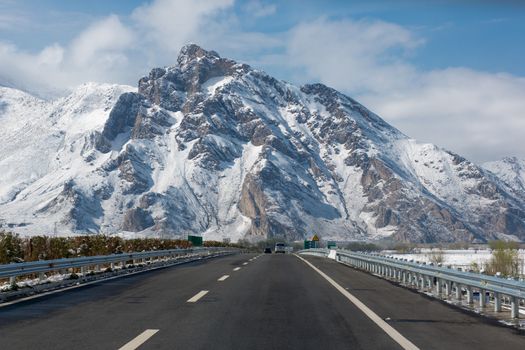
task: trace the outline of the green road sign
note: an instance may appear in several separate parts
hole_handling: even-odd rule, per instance
[[[192,246],[202,246],[203,244],[203,238],[199,236],[188,235],[188,240],[191,244],[192,242]]]

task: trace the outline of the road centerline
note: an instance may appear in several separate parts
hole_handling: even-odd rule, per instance
[[[140,346],[160,330],[156,329],[147,329],[136,337],[127,343],[123,346],[118,349],[121,350],[132,350],[136,349]]]
[[[357,307],[378,326],[389,336],[401,346],[404,350],[419,350],[419,348],[402,335],[358,299],[341,286],[334,280],[312,264],[310,262],[296,254],[293,254],[304,262],[315,271],[319,274],[344,296]]]
[[[224,275],[218,279],[218,281],[222,281],[226,280],[229,276],[230,275]]]
[[[201,291],[196,294],[196,295],[186,301],[189,303],[194,303],[196,302],[204,296],[210,291],[206,290],[201,290]]]

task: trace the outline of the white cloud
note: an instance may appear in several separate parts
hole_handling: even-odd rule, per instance
[[[54,67],[59,65],[62,63],[64,55],[64,48],[56,43],[52,45],[47,47],[46,47],[38,54],[36,58],[38,65],[45,66],[49,66]]]
[[[361,101],[411,136],[438,144],[479,162],[496,159],[511,155],[525,156],[525,141],[522,134],[525,129],[525,78],[504,74],[495,74],[476,71],[464,68],[451,68],[419,73],[416,84],[402,90],[385,92],[381,94],[370,94],[362,96]]]
[[[194,40],[200,31],[205,30],[207,25],[210,25],[209,20],[219,13],[233,5],[233,0],[157,0],[149,4],[143,5],[135,9],[131,15],[141,29],[149,39],[157,43],[162,49],[179,50],[182,45],[191,40]]]
[[[15,46],[7,43],[0,42],[0,61],[2,84],[19,88],[45,96],[53,95],[58,92],[61,92],[59,87],[62,82],[60,76],[57,76],[58,72],[58,66],[62,63],[56,61],[61,59],[61,53],[63,49],[59,46],[55,44],[45,48],[41,52],[34,54],[21,51]],[[53,87],[52,81],[56,87]]]
[[[280,73],[276,74],[299,83],[320,81],[349,94],[412,137],[441,145],[476,161],[492,160],[507,155],[517,155],[525,158],[525,139],[521,135],[525,127],[525,78],[504,74],[488,73],[460,67],[428,71],[417,68],[411,61],[412,54],[424,44],[424,40],[408,28],[389,22],[374,20],[336,20],[324,18],[297,24],[285,33],[248,32],[243,30],[232,0],[155,0],[138,7],[125,20],[113,15],[94,21],[68,43],[53,43],[38,52],[27,52],[12,44],[0,42],[0,82],[45,95],[89,81],[133,84],[141,76],[154,66],[174,64],[178,50],[184,43],[193,42],[217,51],[224,56],[240,59]],[[256,17],[269,16],[276,12],[277,6],[260,1],[250,1],[241,8],[241,12]]]
[[[286,62],[302,68],[307,75],[302,80],[317,80],[348,93],[410,136],[426,142],[433,142],[479,162],[495,159],[510,155],[517,155],[525,158],[525,138],[521,135],[525,129],[525,78],[504,74],[488,73],[460,67],[428,71],[417,69],[410,61],[410,52],[423,43],[409,30],[396,24],[374,21],[330,21],[326,19],[320,19],[311,23],[304,23],[294,28],[290,34]]]
[[[112,64],[113,60],[120,61],[125,60],[125,56],[122,54],[122,50],[128,49],[133,40],[133,33],[121,23],[117,16],[112,15],[91,25],[73,40],[70,48],[70,52],[72,63],[77,66],[96,65],[102,61],[106,64]]]
[[[222,40],[222,35],[229,31],[228,21],[222,22],[217,19],[222,10],[233,5],[233,0],[157,0],[135,9],[130,16],[128,24],[124,24],[117,15],[111,15],[93,22],[66,44],[52,44],[37,52],[27,52],[12,44],[0,41],[0,84],[17,87],[44,97],[53,97],[68,89],[87,81],[133,84],[150,69],[159,65],[173,64],[180,47],[190,41],[205,42],[211,47],[213,39]]]
[[[408,53],[422,43],[421,39],[416,38],[410,31],[398,25],[379,21],[332,21],[322,18],[310,23],[302,23],[291,30],[289,40],[287,54],[292,64],[304,67],[308,75],[308,79],[319,79],[331,86],[353,92],[389,90],[404,87],[415,75],[414,69],[403,60],[404,54]]]
[[[127,82],[131,74],[136,81],[136,70],[128,61],[127,51],[132,43],[133,35],[130,30],[123,26],[119,19],[113,15],[94,23],[78,35],[69,46],[64,47],[56,43],[46,47],[39,52],[33,53],[23,51],[11,44],[0,42],[0,75],[6,85],[12,85],[44,97],[52,97],[62,93],[66,90],[87,81],[100,81]]]

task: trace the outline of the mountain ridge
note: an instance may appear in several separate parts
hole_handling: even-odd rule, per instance
[[[479,242],[496,238],[525,239],[524,196],[510,188],[495,174],[437,146],[412,140],[353,99],[322,84],[309,84],[297,87],[195,45],[189,45],[182,48],[176,66],[153,69],[139,81],[138,90],[127,88],[98,114],[84,123],[91,126],[80,130],[63,162],[79,168],[76,174],[55,172],[48,176],[61,179],[52,190],[46,191],[41,178],[23,188],[15,198],[0,202],[0,220],[18,232],[48,229],[57,222],[58,230],[66,233],[87,232],[124,233],[130,235],[164,235],[203,234],[206,239],[262,239],[266,237],[281,237],[293,240],[301,239],[315,232],[326,238],[339,240],[388,238],[401,241],[429,242],[462,240]],[[32,214],[23,221],[18,213],[24,210]],[[3,174],[0,181],[12,187]],[[7,161],[2,157],[0,167]]]

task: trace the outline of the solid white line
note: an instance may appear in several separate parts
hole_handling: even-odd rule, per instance
[[[121,350],[132,350],[136,349],[150,338],[156,333],[160,330],[157,329],[147,329],[135,338],[120,348],[118,349]]]
[[[229,276],[230,275],[224,275],[218,279],[218,281],[222,281],[226,280]]]
[[[186,301],[190,303],[194,303],[196,302],[209,292],[210,291],[204,290],[201,291],[196,294],[196,295],[191,298]]]
[[[296,254],[293,254],[303,261],[314,270],[318,273],[324,278],[334,287],[357,307],[377,325],[404,349],[415,350],[419,350],[419,348],[402,335],[396,330],[375,313],[357,298],[342,287],[336,282],[331,278],[309,262],[305,259],[301,257]]]
[[[241,269],[241,267],[237,267],[233,269],[233,271],[237,271]]]

